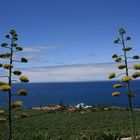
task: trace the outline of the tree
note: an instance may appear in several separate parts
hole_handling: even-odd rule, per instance
[[[132,97],[134,97],[135,96],[132,90],[131,86],[131,82],[132,80],[137,78],[140,77],[140,72],[134,72],[132,75],[128,73],[130,69],[136,70],[140,70],[140,64],[134,64],[133,67],[129,67],[128,59],[130,58],[131,59],[136,60],[140,58],[138,55],[135,55],[131,57],[128,56],[128,52],[132,50],[132,47],[127,46],[126,43],[127,41],[131,40],[131,37],[129,36],[125,36],[125,29],[121,28],[119,30],[119,37],[113,42],[116,44],[120,44],[122,46],[122,50],[123,54],[121,55],[113,54],[112,59],[113,57],[114,61],[118,63],[120,62],[122,63],[118,66],[118,70],[119,69],[123,71],[121,74],[117,75],[116,76],[116,72],[113,72],[109,74],[109,79],[115,78],[121,76],[123,76],[121,80],[121,84],[115,84],[114,87],[115,89],[122,88],[127,88],[127,94],[129,105],[130,115],[132,130],[132,138],[135,140],[136,138],[136,132],[134,122],[133,108],[132,101]],[[112,96],[119,96],[120,94],[121,93],[117,91],[117,92],[112,93]]]
[[[12,99],[13,96],[25,96],[27,95],[27,91],[24,89],[20,89],[17,94],[12,93],[13,86],[12,85],[13,82],[29,82],[29,81],[28,77],[24,76],[21,71],[17,70],[14,70],[14,65],[12,65],[16,62],[22,63],[26,63],[29,61],[25,58],[24,57],[19,60],[17,60],[14,58],[14,54],[23,50],[21,46],[20,48],[17,43],[16,43],[18,39],[18,35],[17,35],[15,30],[10,30],[10,32],[5,36],[8,40],[8,44],[7,42],[2,43],[1,46],[3,49],[7,49],[6,51],[8,52],[1,54],[0,53],[0,58],[5,60],[6,63],[2,64],[0,62],[0,67],[5,69],[8,73],[5,75],[1,75],[0,77],[3,78],[7,78],[6,82],[0,81],[0,90],[1,90],[8,93],[8,115],[6,119],[8,120],[9,136],[9,140],[13,139],[12,138],[12,110],[18,108],[22,106],[22,101],[17,101],[13,102]],[[22,114],[21,117],[26,115]],[[16,75],[18,77],[15,79]],[[16,79],[19,78],[19,80]]]

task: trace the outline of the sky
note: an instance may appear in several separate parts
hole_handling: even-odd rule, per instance
[[[17,33],[19,36],[18,44],[24,48],[23,53],[16,54],[16,56],[26,56],[29,60],[29,64],[17,64],[14,66],[18,69],[22,69],[25,74],[29,76],[32,82],[62,82],[85,81],[107,80],[107,76],[112,70],[115,71],[117,66],[115,67],[112,59],[111,58],[112,54],[117,53],[121,53],[121,47],[113,44],[113,40],[118,37],[118,30],[121,26],[126,29],[126,33],[132,37],[132,41],[130,41],[128,45],[132,46],[133,50],[132,54],[140,54],[140,32],[139,28],[140,24],[140,7],[139,9],[140,1],[138,0],[11,0],[0,0],[0,15],[1,19],[0,26],[0,43],[7,40],[3,37],[12,29],[16,29]]]

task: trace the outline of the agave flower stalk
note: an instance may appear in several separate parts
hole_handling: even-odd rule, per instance
[[[2,43],[1,46],[3,49],[5,48],[9,50],[9,52],[4,54],[0,54],[0,58],[3,59],[7,59],[8,61],[8,63],[4,64],[0,64],[0,67],[3,68],[8,71],[8,75],[4,75],[0,76],[0,77],[7,78],[9,78],[8,79],[7,83],[3,82],[0,82],[0,90],[5,91],[3,92],[8,92],[8,116],[7,121],[8,119],[9,136],[9,140],[13,139],[12,138],[12,110],[13,108],[17,108],[21,107],[23,103],[21,101],[17,101],[14,103],[12,103],[12,96],[15,94],[12,94],[12,83],[13,81],[20,82],[29,82],[29,80],[26,76],[20,76],[22,74],[22,72],[20,71],[14,70],[13,72],[14,67],[13,63],[16,62],[20,62],[25,63],[29,61],[25,58],[21,58],[21,60],[13,60],[14,52],[18,52],[24,50],[21,47],[20,48],[16,42],[18,39],[18,35],[17,35],[15,30],[10,30],[10,31],[5,37],[10,41],[9,45],[8,43]],[[23,96],[27,95],[27,94],[26,90],[23,89],[19,91],[18,96]],[[13,75],[18,76],[20,75],[19,81],[14,79],[13,80]],[[1,123],[2,122],[6,121],[6,119],[1,119]]]
[[[132,128],[133,138],[135,140],[136,138],[136,132],[134,124],[134,117],[133,112],[132,99],[131,95],[132,93],[130,80],[132,80],[132,78],[133,77],[129,76],[128,65],[127,51],[124,39],[124,35],[125,31],[123,28],[119,30],[120,36],[121,36],[122,44],[124,55],[125,69],[126,73],[126,77],[122,78],[122,82],[126,82],[127,86],[128,94],[128,98],[130,111],[130,115]]]
[[[129,105],[130,115],[132,130],[132,136],[133,140],[136,140],[136,132],[134,122],[133,108],[132,103],[132,97],[134,97],[132,93],[131,82],[132,79],[133,81],[133,78],[137,78],[140,77],[140,72],[136,72],[131,75],[129,73],[128,61],[129,58],[135,60],[140,58],[138,55],[135,55],[131,57],[127,55],[127,51],[128,52],[132,50],[132,47],[128,46],[126,46],[126,41],[132,40],[131,39],[130,35],[129,37],[128,35],[125,39],[124,37],[125,33],[125,29],[121,28],[119,30],[119,37],[113,42],[116,44],[120,44],[122,45],[122,49],[123,53],[124,54],[120,55],[115,54],[111,57],[115,60],[113,61],[120,63],[118,62],[123,62],[123,64],[120,64],[118,67],[118,69],[123,70],[121,71],[125,71],[124,72],[117,76],[116,77],[116,73],[114,72],[109,75],[109,79],[115,78],[120,76],[122,75],[126,75],[122,77],[121,82],[125,84],[125,86],[124,86],[121,84],[115,84],[114,87],[115,89],[125,87],[127,88],[127,93]],[[133,66],[133,70],[140,70],[140,64],[134,64]],[[120,92],[115,92],[111,94],[113,95],[111,96],[119,96],[120,94]]]

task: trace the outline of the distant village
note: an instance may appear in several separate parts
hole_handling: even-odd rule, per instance
[[[85,105],[84,103],[80,103],[76,105],[71,105],[67,106],[59,104],[60,105],[52,105],[44,106],[34,107],[30,107],[31,110],[43,110],[54,111],[61,110],[65,110],[69,112],[75,112],[81,110],[87,110],[89,109],[93,111],[107,111],[117,109],[129,110],[128,109],[127,107],[110,106],[108,104],[108,106],[106,105],[95,105],[93,106],[89,105]],[[138,108],[134,108],[134,110],[139,111],[140,111],[140,109]]]
[[[46,110],[51,111],[60,110],[64,110],[62,109],[69,111],[67,112],[72,112],[76,111],[80,109],[87,109],[93,107],[89,105],[85,105],[84,103],[80,103],[74,106],[74,105],[67,106],[59,105],[47,106],[33,107],[30,109],[35,110]]]

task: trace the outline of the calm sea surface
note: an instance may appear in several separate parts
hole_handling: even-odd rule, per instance
[[[66,105],[75,105],[79,103],[84,103],[88,105],[92,105],[99,104],[106,105],[127,106],[128,102],[125,89],[117,90],[113,89],[113,85],[117,82],[108,81],[110,82],[101,81],[103,82],[85,82],[65,83],[39,83],[19,84],[14,84],[13,87],[13,91],[11,92],[15,93],[21,88],[26,88],[29,93],[27,96],[23,97],[13,97],[14,100],[23,100],[25,108],[30,107],[42,105],[53,104],[59,104],[61,100]],[[133,103],[135,107],[139,107],[140,109],[140,80],[132,82],[133,91],[136,95],[137,96],[133,98]],[[1,92],[0,90],[0,107],[6,106],[6,103],[5,98],[6,100],[8,94],[5,92]],[[111,94],[115,91],[120,91],[121,95],[118,97],[112,97]]]

